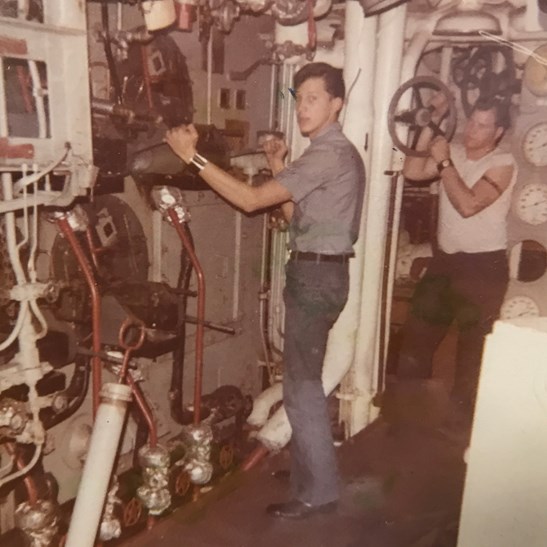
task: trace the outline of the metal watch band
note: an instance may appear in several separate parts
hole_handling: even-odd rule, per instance
[[[197,167],[197,168],[200,172],[205,166],[208,162],[208,160],[196,152],[190,162]]]
[[[208,162],[208,160],[196,152],[187,165],[187,170],[193,174],[198,175],[203,169]]]

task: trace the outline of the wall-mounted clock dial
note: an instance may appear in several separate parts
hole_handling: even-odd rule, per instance
[[[520,295],[508,298],[503,304],[501,308],[500,315],[501,319],[507,320],[522,317],[536,317],[540,315],[539,307],[533,299],[527,296]]]
[[[523,158],[530,164],[535,167],[543,167],[547,166],[547,121],[543,121],[533,125],[528,129],[527,129],[522,138],[521,147]]]
[[[523,186],[517,194],[514,200],[514,210],[519,219],[531,225],[539,225],[547,221],[547,184],[539,183],[530,183]]]

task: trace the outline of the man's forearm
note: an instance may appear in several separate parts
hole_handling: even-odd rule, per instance
[[[284,217],[287,222],[291,222],[294,211],[294,202],[290,201],[288,201],[280,205]]]
[[[414,180],[420,180],[423,176],[429,156],[421,157],[407,155],[404,162],[403,173],[407,178]],[[427,151],[433,137],[433,131],[428,127],[424,127],[416,145],[416,151]]]
[[[475,196],[474,192],[462,180],[457,170],[454,166],[450,166],[443,169],[441,173],[441,180],[445,191],[449,200],[456,210],[465,218],[469,217],[477,212]]]
[[[255,189],[244,182],[239,180],[214,164],[209,161],[199,174],[208,185],[225,199],[238,208],[246,212],[251,212],[261,207],[257,202]]]
[[[285,166],[283,160],[279,158],[270,158],[272,159],[268,159],[268,162],[273,175],[275,176],[276,175],[283,170]]]

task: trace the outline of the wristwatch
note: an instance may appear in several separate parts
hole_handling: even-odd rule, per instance
[[[437,165],[438,172],[441,173],[445,168],[453,166],[453,163],[450,157],[439,162]]]
[[[205,166],[208,162],[208,160],[196,152],[192,158],[191,158],[186,167],[187,171],[195,175],[199,175],[201,171]]]

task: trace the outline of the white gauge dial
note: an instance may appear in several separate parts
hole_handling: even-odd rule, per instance
[[[547,96],[547,67],[544,63],[539,61],[538,58],[545,58],[547,55],[547,45],[545,44],[536,49],[533,55],[529,56],[526,62],[523,74],[523,79],[527,88],[536,96]]]
[[[547,221],[547,184],[539,183],[529,183],[522,187],[522,189],[518,192],[514,202],[514,207],[516,215],[523,221],[532,225],[539,225]]]
[[[547,166],[547,120],[536,124],[527,130],[523,137],[522,144],[522,153],[525,160],[535,167],[542,167]]]
[[[533,299],[527,296],[515,296],[508,299],[504,302],[501,308],[500,315],[501,318],[506,320],[521,317],[536,317],[540,315],[539,307]]]

